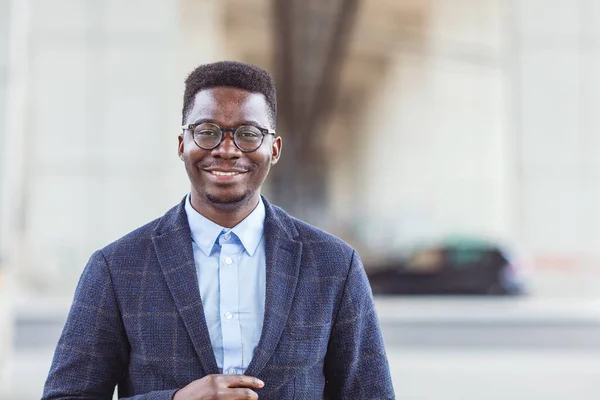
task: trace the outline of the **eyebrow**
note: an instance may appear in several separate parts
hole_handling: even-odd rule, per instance
[[[260,128],[267,129],[261,124],[253,120],[244,120],[236,125],[236,127],[238,127],[244,125],[252,125]],[[193,125],[205,123],[211,123],[220,126],[214,119],[207,118],[203,118],[195,121],[190,125]]]

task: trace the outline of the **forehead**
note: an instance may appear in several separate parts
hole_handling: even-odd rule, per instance
[[[199,120],[206,119],[211,120],[220,125],[227,126],[234,126],[244,122],[254,121],[264,127],[269,126],[269,109],[265,96],[260,93],[249,92],[238,88],[226,87],[217,87],[199,91],[195,96],[193,106],[186,119],[186,123],[193,123]]]

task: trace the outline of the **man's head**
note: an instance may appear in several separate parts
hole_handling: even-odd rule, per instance
[[[186,78],[183,111],[183,132],[180,136],[178,149],[180,157],[184,162],[192,187],[192,200],[194,205],[206,205],[223,210],[233,211],[248,205],[255,205],[260,193],[260,188],[270,169],[279,159],[282,143],[281,138],[272,134],[276,124],[276,95],[274,81],[269,73],[257,67],[236,62],[220,62],[199,66]],[[243,141],[248,140],[249,132],[255,132],[254,141],[261,146],[250,152]],[[240,129],[234,133],[234,129],[242,126],[250,127]],[[222,132],[222,141],[217,141]]]

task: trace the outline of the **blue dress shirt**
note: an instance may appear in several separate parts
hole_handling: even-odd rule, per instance
[[[185,209],[191,232],[194,259],[199,283],[199,287],[210,338],[217,364],[221,372],[232,374],[243,374],[248,366],[261,335],[264,316],[266,273],[266,260],[263,233],[264,229],[265,209],[262,199],[254,210],[242,221],[232,229],[224,228],[209,220],[197,212],[191,205],[189,194],[185,204]]]

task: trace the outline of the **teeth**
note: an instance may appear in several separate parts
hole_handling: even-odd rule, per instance
[[[216,171],[212,171],[212,173],[218,176],[231,176],[236,175],[239,173],[237,172],[228,172]]]

